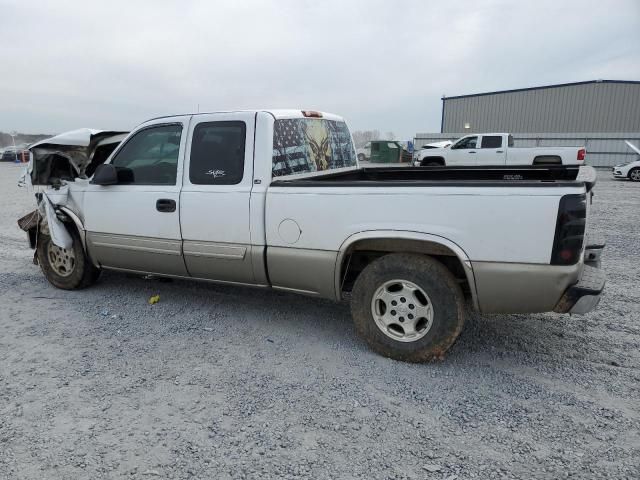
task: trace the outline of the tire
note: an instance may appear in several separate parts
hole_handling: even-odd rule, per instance
[[[358,154],[358,161],[361,162],[365,161],[366,158],[364,154]]]
[[[632,181],[640,181],[640,168],[634,168],[630,170],[628,174],[628,178]]]
[[[78,232],[73,228],[69,228],[68,230],[73,240],[73,245],[69,251],[61,249],[55,246],[51,240],[50,236],[40,233],[37,240],[37,256],[40,267],[48,281],[57,288],[68,290],[80,289],[85,288],[95,283],[100,274],[100,270],[94,266],[85,254]],[[56,263],[54,259],[63,256],[68,260]],[[72,258],[71,262],[67,259]],[[66,269],[66,273],[62,271]]]
[[[418,254],[398,254],[387,254],[377,259],[366,267],[357,278],[352,293],[351,310],[356,329],[360,335],[374,351],[386,357],[407,362],[422,362],[443,358],[444,354],[455,342],[463,328],[465,308],[462,291],[456,280],[446,267],[431,257]],[[420,320],[414,320],[415,326],[404,329],[407,323],[400,324],[403,317],[419,310],[429,311],[425,304],[431,307],[430,325],[428,315]],[[401,280],[404,285],[416,286],[422,293],[414,293],[413,297],[406,297],[406,303],[400,305],[401,295],[407,295],[407,290],[398,290],[394,284]],[[390,314],[398,315],[398,321],[384,330],[379,324],[384,323],[379,312],[383,304],[389,304],[385,311],[386,319]],[[391,309],[391,302],[396,300],[397,311]],[[380,300],[379,295],[387,296],[386,300]],[[407,334],[411,330],[417,333],[413,336]],[[410,322],[407,317],[403,322]]]
[[[421,161],[421,166],[444,166],[445,164],[443,160],[438,158],[431,157],[431,158],[427,157]]]

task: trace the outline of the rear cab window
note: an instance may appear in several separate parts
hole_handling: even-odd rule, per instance
[[[502,148],[502,136],[487,135],[483,135],[481,141],[481,148],[483,149]]]
[[[291,119],[276,119],[274,123],[274,129],[272,163],[272,177],[279,177],[288,175],[321,172],[357,166],[356,155],[349,130],[344,121],[333,120],[320,118],[293,118]]]
[[[189,169],[189,181],[195,185],[232,185],[240,183],[243,177],[244,169],[246,126],[243,121],[216,121],[200,123],[195,127],[192,140]]]

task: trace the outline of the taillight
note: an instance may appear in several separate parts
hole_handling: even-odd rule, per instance
[[[572,265],[578,262],[581,254],[584,241],[586,216],[586,194],[572,194],[563,196],[560,200],[551,260],[551,265]]]
[[[586,149],[582,148],[583,149],[579,149],[577,155],[577,160],[580,161],[584,161],[586,153]]]

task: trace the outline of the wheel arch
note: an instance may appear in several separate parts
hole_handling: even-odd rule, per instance
[[[446,165],[446,163],[444,157],[440,156],[424,156],[420,161],[422,167],[422,163],[430,161],[435,161],[439,162],[442,166]]]
[[[465,251],[454,242],[444,237],[436,235],[410,231],[364,231],[352,235],[343,242],[336,258],[335,273],[335,293],[338,300],[342,299],[343,293],[343,287],[351,266],[351,260],[355,252],[375,251],[383,255],[389,253],[420,253],[437,257],[452,257],[457,261],[467,282],[474,307],[479,311],[475,278],[471,262]],[[450,265],[444,265],[451,270]]]
[[[59,206],[58,209],[65,214],[65,216],[71,221],[66,223],[70,223],[74,225],[80,237],[82,244],[83,248],[86,253],[86,240],[85,229],[83,224],[81,220],[77,214],[67,207],[63,206]]]
[[[69,208],[64,206],[60,206],[59,209],[62,212],[67,216],[70,221],[64,223],[70,223],[76,228],[78,235],[81,239],[82,247],[87,257],[93,266],[100,268],[100,264],[96,261],[87,245],[86,231],[83,223],[79,216]]]

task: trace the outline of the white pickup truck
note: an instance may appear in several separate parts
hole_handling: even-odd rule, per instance
[[[162,117],[145,122],[127,135],[87,130],[54,137],[33,146],[25,182],[39,186],[37,209],[19,220],[45,276],[56,287],[75,290],[94,283],[103,269],[221,282],[290,291],[335,300],[350,298],[352,314],[358,332],[376,352],[404,361],[422,361],[442,357],[462,330],[467,301],[474,310],[486,313],[546,312],[586,313],[598,304],[605,280],[598,261],[604,244],[585,239],[595,171],[587,167],[530,167],[414,169],[406,168],[359,168],[349,129],[339,116],[314,111],[276,110],[211,113]]]
[[[514,147],[513,137],[507,133],[487,133],[483,134],[473,134],[462,137],[449,146],[441,148],[424,148],[414,155],[413,166],[473,166],[528,165],[582,165],[585,159],[586,151],[585,147],[534,147],[530,148]]]

